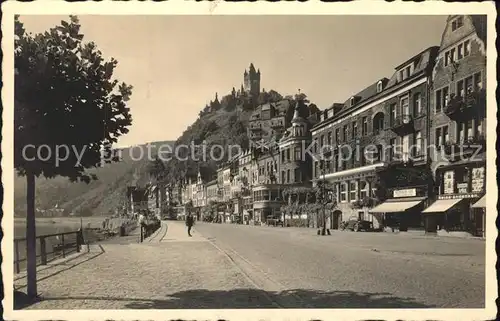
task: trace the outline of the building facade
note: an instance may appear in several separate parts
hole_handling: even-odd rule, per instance
[[[382,78],[358,93],[350,97],[346,102],[334,104],[320,115],[320,122],[312,129],[314,162],[313,163],[313,181],[325,180],[335,186],[337,201],[337,209],[328,214],[329,228],[338,228],[340,222],[353,218],[371,221],[375,228],[383,228],[387,215],[406,216],[406,204],[395,204],[390,208],[380,208],[376,211],[372,211],[377,202],[385,202],[389,195],[379,195],[376,182],[380,172],[389,169],[394,171],[394,165],[404,168],[419,166],[427,166],[428,160],[425,155],[424,144],[428,136],[429,85],[432,69],[438,48],[430,47],[399,65],[390,79]],[[388,188],[396,188],[400,184],[407,184],[407,181],[389,183]],[[411,220],[413,224],[421,225],[419,216]]]
[[[430,130],[431,144],[434,148],[433,170],[437,186],[437,201],[425,210],[428,231],[445,233],[456,231],[468,232],[480,236],[484,236],[485,224],[484,214],[485,200],[483,206],[473,206],[485,195],[486,159],[486,61],[486,16],[450,15],[443,33],[436,64],[433,71],[433,83],[431,99],[431,123]]]

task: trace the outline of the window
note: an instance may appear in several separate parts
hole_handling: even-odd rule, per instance
[[[442,127],[436,128],[435,137],[435,142],[438,147],[443,145],[448,142],[449,142],[449,139],[448,126],[444,126]]]
[[[357,199],[357,183],[356,181],[352,181],[350,182],[349,191],[349,200],[352,201],[356,201]]]
[[[468,40],[467,39],[464,43],[464,56],[469,56],[470,52],[470,41]]]
[[[352,139],[355,139],[357,136],[358,135],[357,130],[357,122],[353,122],[352,125]]]
[[[458,17],[453,21],[452,22],[452,31],[454,31],[463,26],[463,17]]]
[[[458,141],[459,143],[463,143],[465,140],[465,127],[463,123],[459,122],[458,121],[456,125],[457,127],[457,133]]]
[[[316,178],[320,177],[319,176],[319,163],[317,160],[314,164],[314,173]]]
[[[281,158],[283,164],[285,161],[285,150],[282,150],[281,153]]]
[[[479,136],[483,135],[483,129],[484,119],[480,118],[479,117],[476,121],[476,132],[477,136]]]
[[[379,93],[381,92],[383,88],[382,81],[379,81],[377,84],[377,92]]]
[[[328,146],[331,146],[332,142],[332,132],[329,132],[327,135],[327,142]]]
[[[363,136],[367,135],[368,131],[368,119],[367,117],[363,117],[362,120],[362,134]]]
[[[396,138],[391,138],[389,142],[390,146],[390,160],[393,160],[395,156],[396,150]]]
[[[335,142],[337,143],[341,140],[340,137],[340,130],[341,129],[337,128],[335,130]]]
[[[345,182],[341,183],[340,184],[340,201],[342,202],[346,202],[347,200],[347,183],[343,183]]]
[[[287,173],[287,182],[290,182],[290,171],[288,168]]]
[[[316,137],[313,142],[313,149],[316,154],[318,151],[318,140]]]
[[[457,90],[456,92],[459,97],[463,97],[465,96],[464,85],[464,80],[460,80],[458,81],[457,82]]]
[[[445,51],[445,55],[444,64],[445,66],[449,66],[448,65],[450,61],[449,56],[450,54],[448,50],[446,53]]]
[[[473,76],[471,76],[466,78],[465,77],[465,82],[464,84],[466,92],[466,94],[470,94],[473,90]]]
[[[413,113],[415,117],[417,117],[422,114],[421,98],[421,94],[419,93],[415,93],[413,97]]]
[[[390,121],[391,125],[393,125],[397,116],[397,109],[396,104],[391,104],[390,107]]]
[[[360,221],[364,221],[364,213],[365,215],[364,211],[358,211],[358,218]]]
[[[473,138],[473,131],[472,120],[468,120],[466,123],[466,134],[467,139],[469,139]]]
[[[368,183],[365,181],[360,181],[360,188],[359,186],[360,192],[360,199],[362,199],[368,197]]]
[[[296,183],[301,182],[302,178],[301,180],[301,172],[299,168],[296,168],[294,171],[294,179]]]
[[[354,106],[355,102],[355,97],[351,97],[350,100],[350,106]]]
[[[463,57],[463,44],[459,44],[457,48],[457,59],[462,59]]]
[[[409,78],[411,74],[411,64],[409,67],[408,65],[405,69],[405,75],[406,77],[404,78]]]
[[[474,77],[474,91],[478,91],[482,89],[482,79],[480,71],[479,73],[474,74],[473,79]]]
[[[320,139],[320,148],[322,148],[325,144],[325,137],[323,134]]]
[[[450,58],[450,64],[456,60],[455,58],[455,54],[456,50],[457,49],[454,48],[450,49],[449,60]]]
[[[436,107],[436,113],[441,112],[442,112],[443,108],[447,105],[449,97],[448,94],[448,87],[445,87],[436,91],[436,99],[435,103]]]
[[[343,127],[343,140],[345,143],[348,139],[348,127],[349,126],[345,125]]]
[[[403,161],[408,161],[409,157],[410,147],[410,136],[408,135],[406,135],[402,137],[402,145]]]
[[[287,148],[286,151],[286,156],[287,154],[286,159],[288,161],[292,160],[291,159],[290,150],[290,148]]]
[[[302,160],[302,151],[300,147],[295,147],[295,160]]]
[[[402,114],[405,115],[409,115],[409,101],[408,97],[404,97],[400,99],[401,104]]]
[[[417,131],[415,135],[415,155],[421,155],[422,151],[422,135],[421,131]]]

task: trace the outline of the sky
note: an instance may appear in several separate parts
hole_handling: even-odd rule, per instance
[[[84,35],[84,42],[93,41],[106,57],[114,57],[118,62],[114,77],[134,86],[130,102],[133,121],[130,132],[119,139],[117,148],[156,141],[175,140],[198,116],[198,112],[218,93],[220,97],[241,86],[245,69],[252,63],[261,70],[261,89],[273,89],[283,95],[294,94],[299,90],[321,109],[328,108],[333,102],[343,102],[354,94],[383,77],[391,77],[395,67],[430,46],[439,46],[447,16],[345,16],[228,16],[128,16],[80,15],[81,31]],[[66,16],[26,16],[19,17],[27,31],[35,33],[42,32],[60,23],[61,19],[68,20]]]

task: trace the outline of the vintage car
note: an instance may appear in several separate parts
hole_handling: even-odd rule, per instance
[[[369,231],[373,230],[373,223],[369,221],[364,220],[360,220],[358,217],[352,216],[346,221],[342,222],[341,227],[340,225],[341,230],[349,230],[357,232],[360,231]]]
[[[267,218],[266,224],[269,226],[283,226],[283,222],[278,218],[270,216]]]

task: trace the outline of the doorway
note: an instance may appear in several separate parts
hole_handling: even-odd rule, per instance
[[[332,229],[339,229],[340,225],[342,221],[342,213],[340,210],[336,210],[332,213],[331,228]]]

